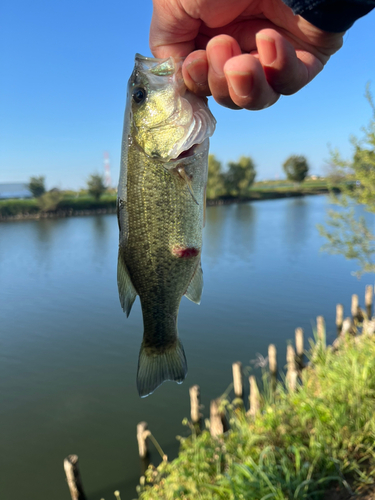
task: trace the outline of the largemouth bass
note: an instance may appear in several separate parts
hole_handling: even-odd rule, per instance
[[[121,168],[118,192],[118,218],[120,233],[118,261],[118,287],[121,306],[128,316],[135,298],[139,295],[143,314],[144,332],[138,362],[137,387],[141,398],[149,395],[167,379],[182,383],[187,373],[187,365],[183,347],[178,337],[177,319],[180,302],[183,295],[196,303],[200,304],[203,282],[201,265],[202,231],[204,220],[209,137],[213,134],[216,122],[208,108],[206,100],[187,91],[181,73],[182,60],[147,58],[136,54],[134,69],[129,81],[122,142]]]

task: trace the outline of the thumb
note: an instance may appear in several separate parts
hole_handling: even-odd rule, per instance
[[[154,0],[154,7],[150,30],[149,42],[151,51],[154,56],[158,58],[177,57],[185,57],[190,53],[195,50],[195,39],[199,31],[201,23],[200,19],[193,19],[180,5],[180,3],[173,0]]]

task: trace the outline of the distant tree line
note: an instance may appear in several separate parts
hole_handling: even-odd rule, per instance
[[[224,170],[220,161],[213,155],[209,155],[208,164],[208,178],[206,194],[208,199],[228,198],[243,199],[251,197],[251,189],[256,177],[256,170],[254,162],[251,157],[242,156],[235,162],[229,162],[226,169]],[[45,187],[45,176],[35,177],[31,177],[28,185],[29,189],[38,202],[39,207],[43,211],[51,211],[55,210],[64,196],[62,192],[57,188],[47,191]],[[308,172],[308,165],[305,157],[293,155],[284,162],[283,167],[288,179],[296,183],[302,183]],[[100,200],[101,196],[105,193],[107,189],[102,175],[96,173],[90,175],[87,180],[87,194],[96,201]]]
[[[34,198],[36,198],[39,207],[42,212],[55,211],[64,197],[63,193],[57,188],[52,188],[51,190],[47,191],[45,187],[45,176],[34,176],[30,178],[28,187]],[[101,174],[91,174],[87,180],[87,191],[88,195],[98,202],[107,189],[105,185],[104,178]]]
[[[247,198],[251,196],[251,189],[256,177],[256,170],[254,162],[251,157],[241,156],[237,162],[229,162],[224,172],[221,163],[214,155],[209,155],[208,166],[207,199],[214,199],[231,197],[234,198]],[[309,168],[306,158],[300,155],[292,155],[284,162],[283,167],[288,180],[298,184],[302,183],[308,174]]]
[[[209,155],[208,164],[208,179],[206,193],[208,199],[215,199],[223,197],[244,198],[249,197],[251,187],[255,179],[256,173],[255,166],[253,160],[249,157],[242,156],[237,162],[230,162],[226,171],[223,171],[221,162],[217,160],[214,155]]]

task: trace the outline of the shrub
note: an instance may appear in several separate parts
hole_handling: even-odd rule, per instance
[[[13,199],[9,200],[0,200],[0,216],[5,217],[21,215],[33,214],[39,212],[39,208],[37,200],[33,199]]]

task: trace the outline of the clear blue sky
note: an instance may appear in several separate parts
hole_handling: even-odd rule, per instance
[[[103,151],[110,153],[113,184],[118,184],[121,136],[127,81],[132,70],[135,52],[149,55],[148,32],[152,11],[151,0],[139,3],[122,0],[96,1],[68,0],[51,2],[39,0],[4,0],[1,10],[0,51],[0,182],[27,181],[31,175],[45,175],[48,189],[55,186],[63,189],[83,187],[89,174],[103,171]],[[243,155],[250,155],[256,163],[259,179],[282,177],[282,162],[291,154],[304,154],[309,161],[312,173],[322,174],[328,154],[328,144],[339,148],[345,156],[350,153],[349,135],[360,134],[360,128],[370,119],[370,109],[363,96],[366,82],[372,81],[372,90],[375,95],[375,11],[355,24],[345,37],[344,47],[333,57],[319,76],[296,96],[282,97],[273,108],[257,112],[225,110],[210,99],[211,108],[218,122],[216,132],[211,142],[211,150],[224,164]]]

